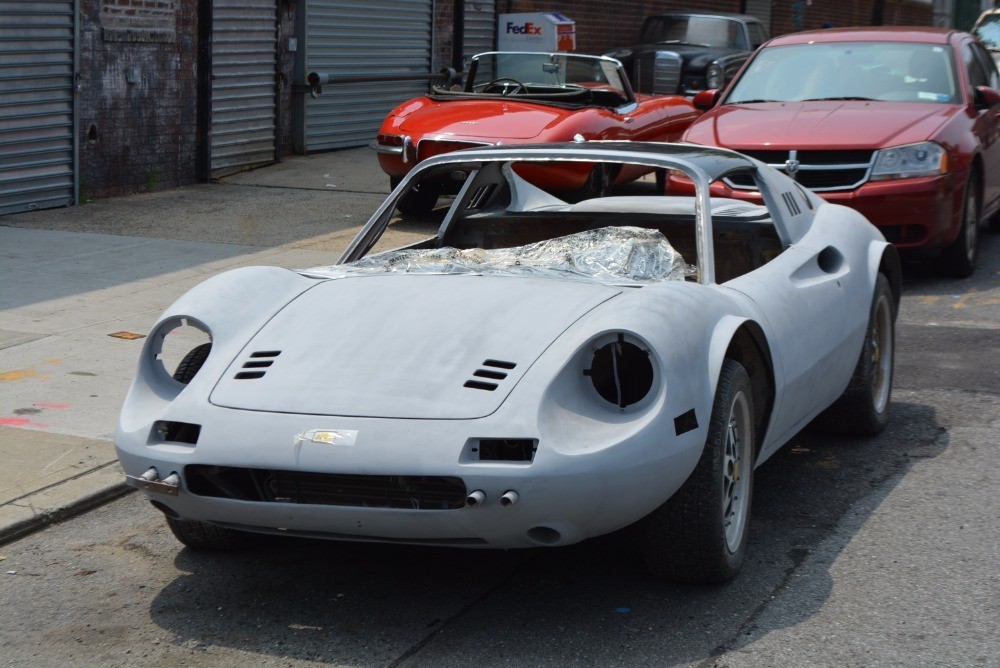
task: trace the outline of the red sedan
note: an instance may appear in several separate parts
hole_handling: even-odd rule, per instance
[[[435,87],[430,94],[400,104],[386,118],[372,147],[378,152],[380,164],[394,188],[416,163],[430,156],[471,147],[584,140],[675,141],[700,113],[687,98],[679,96],[652,96],[633,93],[619,61],[610,58],[560,53],[492,53],[474,56],[464,87],[455,91]],[[583,196],[603,196],[612,185],[635,179],[646,173],[640,167],[614,170],[604,165],[570,164],[522,175],[548,189],[577,192]],[[424,184],[397,205],[401,210],[412,213],[431,210],[439,195],[454,191],[454,182],[443,181],[435,185]]]
[[[711,109],[689,128],[682,140],[738,150],[784,171],[829,201],[855,208],[881,229],[886,238],[902,250],[939,252],[942,270],[960,278],[974,273],[981,223],[1000,210],[1000,77],[989,53],[969,33],[933,28],[854,28],[800,33],[775,38],[759,49],[724,94],[707,90],[695,98],[696,106]],[[714,185],[714,194],[753,200],[760,198],[752,178],[731,178]]]

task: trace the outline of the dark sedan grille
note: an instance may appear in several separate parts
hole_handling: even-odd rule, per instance
[[[408,476],[336,474],[201,465],[185,466],[186,484],[191,493],[201,496],[270,503],[289,503],[380,508],[399,508],[419,510],[446,510],[463,508],[467,494],[462,478],[443,476]]]
[[[635,60],[635,70],[633,78],[638,92],[653,94],[677,94],[680,83],[682,66],[682,61],[679,55],[673,52],[666,52],[648,51],[638,54]]]
[[[874,152],[870,150],[845,150],[841,151],[798,151],[793,158],[799,162],[798,170],[794,174],[794,179],[807,188],[820,191],[850,190],[856,188],[868,179]],[[746,154],[787,173],[786,164],[793,157],[790,151],[742,151]],[[737,189],[757,189],[750,175],[735,175],[726,179],[731,186]]]

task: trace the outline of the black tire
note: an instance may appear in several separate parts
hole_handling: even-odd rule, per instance
[[[894,366],[896,304],[887,278],[881,272],[876,280],[865,339],[852,377],[842,396],[816,419],[816,425],[826,431],[843,435],[864,436],[875,436],[884,429],[888,421]]]
[[[246,532],[236,531],[205,522],[175,519],[168,516],[166,520],[171,531],[180,542],[191,549],[219,551],[245,549],[259,544],[263,539],[262,535]]]
[[[655,577],[681,582],[705,584],[723,582],[733,578],[740,570],[746,552],[753,487],[753,472],[756,449],[752,388],[749,377],[742,365],[731,359],[725,359],[715,395],[706,443],[698,464],[688,479],[674,495],[642,521],[640,528],[642,552],[649,570]]]
[[[173,375],[174,380],[187,385],[195,376],[201,368],[211,352],[212,343],[208,342],[200,345],[188,352],[179,364]]]
[[[427,186],[416,186],[396,202],[396,207],[401,213],[411,215],[419,215],[426,214],[432,211],[438,200],[439,193]],[[390,180],[391,189],[395,189],[402,179],[393,176]]]
[[[656,188],[658,194],[665,194],[668,188],[667,169],[657,169],[654,173]]]
[[[617,169],[609,164],[597,163],[592,169],[585,184],[580,190],[578,195],[581,200],[605,197],[611,194],[613,184],[617,176]]]
[[[966,278],[972,276],[975,271],[979,245],[978,239],[981,226],[980,215],[980,188],[977,174],[972,172],[966,185],[962,215],[961,227],[958,236],[954,242],[943,251],[939,259],[939,266],[943,275],[955,278]]]

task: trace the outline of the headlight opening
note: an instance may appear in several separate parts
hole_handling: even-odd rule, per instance
[[[651,391],[654,381],[654,369],[648,348],[637,339],[621,332],[595,341],[589,369],[584,369],[583,374],[589,377],[594,389],[601,398],[623,410],[643,400]]]
[[[160,373],[169,378],[174,378],[177,371],[182,362],[190,352],[206,343],[211,343],[212,339],[208,328],[202,323],[192,318],[184,317],[176,317],[163,322],[150,338],[149,354],[153,365]]]

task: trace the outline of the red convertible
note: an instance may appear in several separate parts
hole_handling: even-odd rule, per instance
[[[686,131],[684,141],[737,150],[778,168],[829,201],[859,210],[901,250],[940,252],[940,268],[952,276],[967,277],[975,271],[980,228],[1000,209],[1000,98],[997,68],[985,48],[968,33],[936,28],[852,28],[797,33],[773,39],[758,50],[724,94],[707,90],[695,97],[695,105],[711,109]],[[714,195],[760,201],[752,179],[732,178],[713,185]]]
[[[532,53],[492,52],[474,56],[464,88],[448,90],[436,87],[427,95],[403,103],[388,114],[372,147],[377,151],[381,168],[387,173],[394,188],[416,163],[431,156],[471,147],[584,140],[676,141],[699,113],[688,99],[680,96],[652,96],[633,93],[619,61],[611,58],[559,53]],[[570,192],[589,197],[605,195],[612,185],[635,179],[648,172],[638,167],[614,169],[604,165],[569,162],[559,167],[536,168],[522,176],[544,188]],[[454,181],[443,181],[435,186],[422,185],[396,205],[407,214],[430,211],[439,195],[454,192]],[[662,184],[665,175],[656,174]]]

